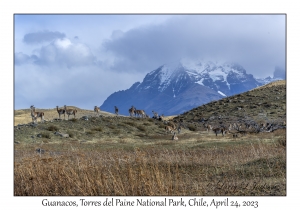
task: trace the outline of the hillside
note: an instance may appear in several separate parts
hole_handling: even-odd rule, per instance
[[[286,83],[284,79],[280,81],[276,81],[240,94],[224,98],[220,100],[211,102],[193,109],[174,118],[176,120],[181,120],[194,125],[196,129],[201,129],[203,124],[199,122],[203,122],[217,126],[221,124],[227,124],[242,121],[253,121],[257,123],[270,122],[282,122],[286,121]]]
[[[43,110],[35,110],[45,112],[45,122],[41,123],[39,119],[37,124],[30,123],[31,119],[29,109],[23,110],[15,110],[14,145],[14,196],[21,196],[149,196],[261,196],[265,195],[286,196],[286,136],[285,127],[271,132],[249,132],[235,137],[231,134],[219,135],[205,129],[203,124],[208,123],[216,125],[223,125],[234,122],[254,121],[259,122],[282,122],[286,120],[286,89],[285,82],[278,82],[240,94],[209,103],[191,110],[181,115],[165,118],[168,122],[151,118],[144,118],[121,116],[103,112],[98,116],[91,110],[85,110],[74,107],[79,110],[76,118],[71,117],[67,120],[58,120],[58,115],[55,109]],[[181,132],[176,131],[178,140],[172,140],[172,134],[164,129],[166,125],[171,125],[170,121],[176,122],[181,121],[183,125]]]
[[[176,116],[171,120],[176,122],[182,121],[188,130],[197,131],[204,131],[204,124],[210,124],[214,126],[227,125],[237,122],[254,122],[258,123],[273,122],[282,123],[286,121],[286,85],[285,81],[277,81],[244,93],[221,99],[221,100],[211,102],[193,109],[180,115]],[[64,127],[63,131],[65,131],[81,134],[77,130],[87,129],[97,129],[97,127],[102,126],[101,130],[108,130],[92,138],[108,136],[110,132],[131,138],[130,130],[134,131],[139,131],[137,136],[163,134],[164,125],[162,121],[158,121],[151,118],[147,119],[131,118],[123,115],[116,117],[116,114],[100,111],[100,117],[93,110],[86,110],[71,106],[70,108],[75,108],[78,110],[76,118],[73,121],[73,116],[70,116],[70,120],[57,121],[58,117],[56,109],[43,109],[37,110],[45,113],[45,123],[39,123],[35,131],[40,130],[46,130],[50,125],[57,124]],[[23,110],[16,110],[14,122],[15,126],[22,125],[26,127],[30,127],[31,118],[29,109]],[[82,116],[89,116],[90,120],[81,119]],[[166,116],[165,120],[169,119]],[[97,134],[97,132],[91,132]]]

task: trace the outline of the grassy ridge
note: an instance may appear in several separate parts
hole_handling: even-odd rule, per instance
[[[190,123],[197,122],[203,118],[208,119],[210,123],[218,125],[220,121],[227,122],[236,122],[242,119],[253,120],[259,123],[270,121],[286,121],[286,85],[285,81],[277,81],[261,87],[256,88],[250,91],[225,98],[217,101],[213,101],[209,103],[195,108],[174,118],[178,120],[180,119]],[[221,120],[218,118],[221,117]]]

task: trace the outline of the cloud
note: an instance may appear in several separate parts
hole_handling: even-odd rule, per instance
[[[19,53],[15,53],[14,59],[15,65],[20,65],[28,63],[31,63],[37,60],[37,57],[35,55],[29,56],[21,52],[17,52]]]
[[[285,67],[276,66],[274,71],[273,76],[275,78],[281,78],[286,79],[286,72]]]
[[[53,32],[46,30],[38,32],[30,33],[29,33],[24,36],[23,41],[28,44],[39,44],[45,42],[50,42],[57,39],[62,39],[66,37],[66,35],[62,33],[55,31],[57,32]]]
[[[182,16],[176,16],[168,21],[158,25],[151,25],[135,28],[125,32],[115,31],[112,33],[111,38],[105,41],[102,46],[104,51],[111,55],[112,70],[119,71],[130,71],[134,72],[141,71],[145,73],[150,71],[165,63],[171,62],[185,57],[192,58],[201,58],[204,56],[214,58],[219,58],[236,62],[240,62],[250,73],[260,74],[263,70],[272,75],[275,65],[281,65],[285,59],[285,15],[185,15]]]
[[[75,36],[73,41],[67,38],[65,34],[57,31],[53,32],[51,31],[45,30],[39,32],[29,33],[24,36],[23,42],[27,44],[40,44],[35,46],[36,48],[32,50],[33,54],[29,55],[28,53],[19,52],[15,53],[15,64],[20,65],[28,63],[31,63],[42,66],[55,66],[59,67],[64,66],[71,68],[77,66],[84,66],[95,65],[97,60],[89,46],[80,42],[78,36]]]
[[[65,66],[69,68],[79,66],[87,66],[96,64],[96,58],[93,54],[91,50],[87,45],[80,43],[72,43],[69,39],[65,38],[63,39],[57,39],[46,45],[39,48],[35,50],[33,55],[29,56],[21,52],[15,53],[15,64],[18,65],[29,62],[34,63],[38,65],[45,66]]]

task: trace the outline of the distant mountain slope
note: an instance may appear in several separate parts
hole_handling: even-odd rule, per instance
[[[114,106],[118,106],[120,114],[128,115],[128,110],[132,105],[139,109],[145,110],[147,114],[152,116],[152,109],[160,114],[169,115],[179,114],[201,105],[209,102],[213,100],[218,100],[224,97],[244,92],[264,84],[264,81],[259,81],[250,74],[247,74],[245,69],[238,64],[226,62],[198,61],[190,61],[182,59],[181,61],[163,65],[147,74],[142,82],[135,82],[129,89],[116,92],[110,95],[102,104],[101,109],[110,112],[114,112]]]

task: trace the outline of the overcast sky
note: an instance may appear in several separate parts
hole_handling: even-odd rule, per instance
[[[109,95],[116,91],[128,89],[135,82],[142,81],[146,74],[164,64],[184,58],[198,59],[204,57],[209,57],[238,62],[250,73],[256,77],[261,78],[273,75],[275,67],[285,68],[286,48],[286,19],[286,15],[14,15],[15,44],[15,66],[14,73],[15,109],[29,108],[31,104],[39,108],[53,108],[64,105],[92,109],[95,105],[100,106]]]

